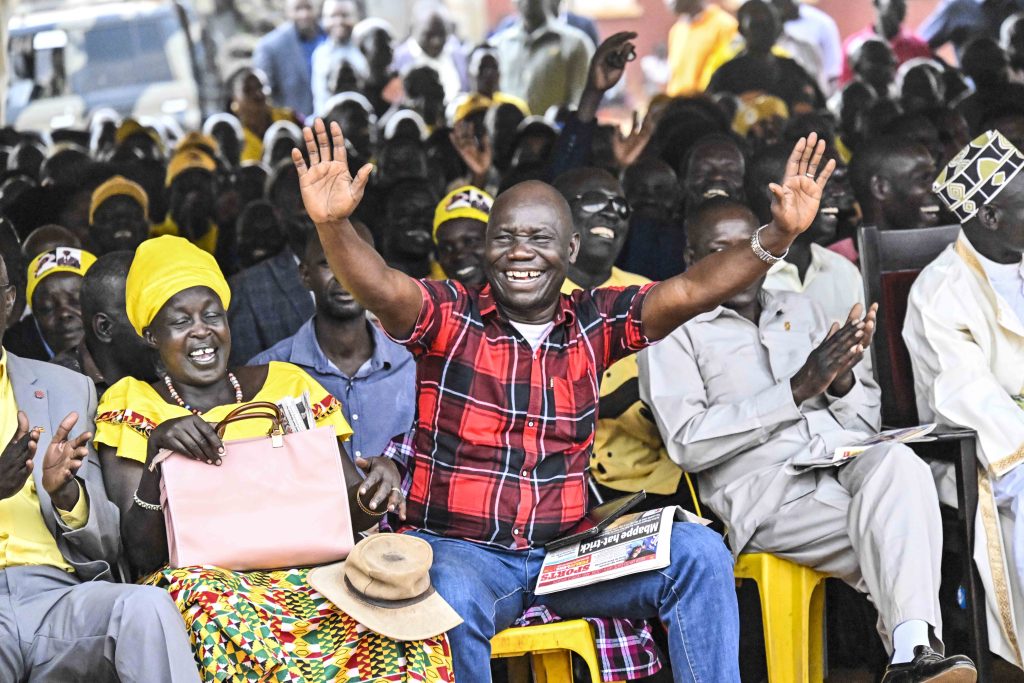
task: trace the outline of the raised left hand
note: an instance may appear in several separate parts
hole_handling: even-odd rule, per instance
[[[624,168],[633,164],[643,152],[651,138],[656,127],[658,114],[649,113],[641,123],[639,116],[634,110],[630,132],[624,135],[618,127],[612,139],[612,147],[613,153],[620,167]]]
[[[406,516],[406,500],[404,495],[401,491],[401,478],[396,465],[390,458],[379,456],[368,458],[358,457],[355,461],[355,465],[368,474],[357,492],[370,510],[377,511],[387,499],[387,512],[397,512],[400,519],[404,520]]]
[[[453,131],[449,136],[451,143],[470,171],[475,183],[481,183],[486,177],[492,165],[493,159],[493,151],[489,135],[484,135],[482,140],[478,140],[472,123],[468,121],[461,121],[455,124]]]
[[[65,488],[74,478],[88,452],[88,443],[92,436],[92,432],[85,432],[73,439],[68,439],[69,434],[78,421],[78,414],[72,411],[62,420],[45,452],[43,466],[42,483],[45,490],[52,498],[57,498]],[[71,508],[58,505],[64,509]]]
[[[611,36],[601,43],[591,60],[588,76],[587,87],[603,93],[616,85],[624,73],[626,64],[635,56],[635,46],[632,41],[638,36],[636,32],[620,32]]]
[[[818,211],[824,187],[835,169],[835,160],[830,160],[819,173],[819,168],[825,149],[825,140],[819,140],[817,134],[812,132],[807,139],[801,138],[796,144],[787,162],[782,184],[770,183],[769,188],[772,194],[771,210],[774,224],[790,241],[810,227]]]

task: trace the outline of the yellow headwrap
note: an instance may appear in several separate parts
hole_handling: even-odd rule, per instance
[[[89,223],[93,225],[95,212],[104,201],[116,196],[129,196],[140,204],[144,214],[148,214],[148,195],[140,185],[120,175],[116,175],[102,184],[93,192],[89,212]]]
[[[436,207],[433,225],[433,236],[436,244],[438,228],[445,222],[459,218],[468,218],[477,220],[486,224],[494,199],[486,192],[474,186],[466,185],[454,190],[444,197]]]
[[[128,318],[134,329],[141,335],[165,304],[178,293],[192,287],[203,286],[210,288],[219,296],[225,309],[230,305],[231,294],[229,286],[213,256],[181,237],[166,235],[144,241],[137,249],[126,279],[126,306]]]
[[[760,95],[748,100],[741,100],[732,125],[734,131],[741,136],[746,137],[750,129],[759,122],[776,117],[783,119],[789,119],[789,112],[788,107],[784,101],[777,97],[768,95]]]
[[[78,248],[68,247],[58,247],[50,251],[44,252],[35,257],[28,266],[28,276],[26,290],[27,300],[31,306],[33,293],[42,280],[51,275],[62,273],[72,273],[83,277],[96,260],[94,255]]]
[[[195,147],[189,147],[181,151],[176,152],[169,162],[166,177],[166,186],[170,187],[174,180],[184,171],[195,168],[202,169],[210,173],[214,173],[216,169],[216,162],[210,155]]]

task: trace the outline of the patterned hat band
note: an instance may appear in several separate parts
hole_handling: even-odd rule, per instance
[[[1004,136],[998,130],[989,130],[973,140],[950,161],[935,181],[932,189],[949,209],[957,216],[961,223],[966,223],[985,205],[995,198],[1024,167],[1024,155]]]

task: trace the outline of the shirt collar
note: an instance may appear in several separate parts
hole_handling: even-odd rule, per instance
[[[779,296],[772,290],[762,287],[758,295],[762,306],[761,318],[764,319],[766,315],[771,316],[777,315],[784,311],[783,298]],[[693,317],[691,320],[695,322],[709,322],[721,317],[740,317],[738,313],[724,306],[721,305],[713,310]]]
[[[315,323],[315,316],[303,324],[294,336],[289,362],[297,365],[314,368],[319,374],[331,374],[346,376],[331,362],[322,349],[316,336]],[[379,328],[367,319],[366,323],[374,340],[374,352],[369,360],[367,373],[357,373],[357,377],[383,370],[388,370],[401,360],[401,347],[389,341]]]
[[[490,284],[486,283],[480,288],[477,295],[479,311],[482,317],[497,316],[500,320],[507,321],[507,317],[501,312],[494,297]],[[553,322],[557,326],[564,324],[571,327],[576,320],[570,296],[566,295],[560,295],[559,302]]]

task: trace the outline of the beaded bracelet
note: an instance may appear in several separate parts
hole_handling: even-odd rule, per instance
[[[133,496],[133,503],[144,510],[153,511],[163,511],[164,509],[163,504],[155,504],[144,501],[138,496],[138,491],[137,489]]]

